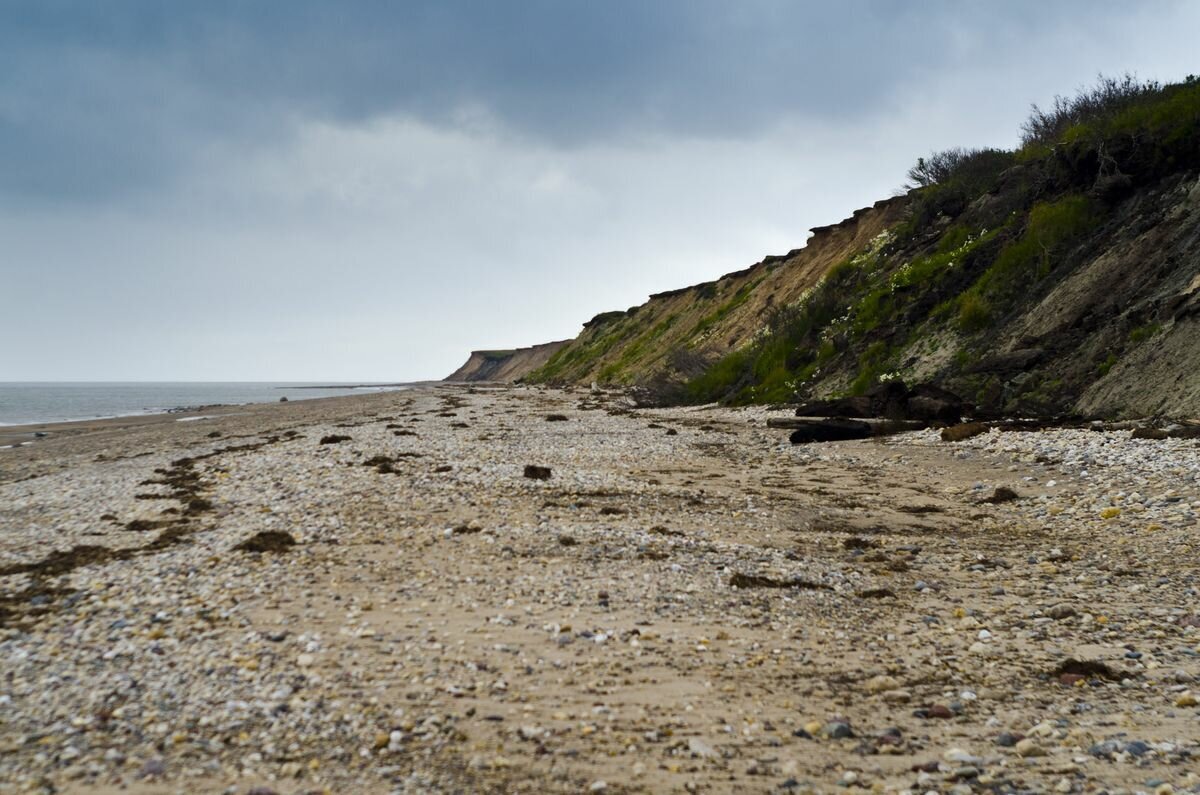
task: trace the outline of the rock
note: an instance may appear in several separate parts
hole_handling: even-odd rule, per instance
[[[784,589],[793,588],[801,590],[832,590],[831,586],[798,578],[781,579],[763,575],[753,575],[741,573],[734,573],[729,580],[730,586],[742,589],[755,589],[759,588],[778,589]]]
[[[969,374],[978,373],[999,373],[1008,372],[1019,373],[1029,370],[1031,366],[1045,356],[1045,350],[1038,348],[1028,348],[993,354],[983,358],[974,364],[966,368],[965,372]]]
[[[876,737],[876,744],[880,746],[899,746],[903,744],[903,736],[901,730],[897,727],[890,727]]]
[[[1067,674],[1079,675],[1088,678],[1096,678],[1119,682],[1122,677],[1102,661],[1094,660],[1080,660],[1069,658],[1058,665],[1050,674],[1055,677],[1061,677]]]
[[[877,385],[863,395],[831,400],[811,402],[800,406],[795,413],[800,417],[852,417],[951,423],[959,423],[966,406],[960,397],[946,390],[931,384],[921,384],[910,389],[900,380],[890,380]]]
[[[1142,741],[1136,740],[1127,743],[1122,746],[1121,750],[1126,753],[1136,758],[1143,756],[1152,750],[1149,744]]]
[[[285,396],[281,397],[278,402],[282,403],[289,402],[289,399]]]
[[[1178,696],[1174,702],[1176,707],[1193,707],[1197,706],[1198,701],[1196,696],[1190,692],[1185,692]]]
[[[146,761],[139,770],[138,778],[154,778],[163,776],[166,772],[166,766],[162,759],[155,758]]]
[[[318,443],[322,445],[337,444],[342,442],[351,440],[352,437],[346,435],[331,434],[322,437]]]
[[[1090,755],[1102,758],[1109,758],[1121,751],[1121,743],[1116,740],[1108,740],[1092,745],[1088,751]]]
[[[819,735],[827,739],[835,739],[850,738],[855,735],[849,723],[842,721],[830,721],[823,725],[820,730]]]
[[[954,711],[947,706],[942,704],[933,704],[924,711],[927,718],[940,719],[953,719],[955,715]]]
[[[878,675],[866,681],[863,686],[865,691],[872,694],[876,694],[885,691],[898,689],[900,684],[895,678],[885,675]]]
[[[1016,745],[1022,737],[1022,735],[1005,732],[997,736],[995,740],[996,745],[1003,747],[1012,747]]]
[[[896,689],[883,692],[882,697],[885,703],[896,704],[908,703],[912,697],[910,691],[902,689]]]
[[[709,744],[700,738],[693,737],[688,739],[688,749],[694,755],[703,758],[713,758],[718,755],[716,750]]]
[[[1047,752],[1034,738],[1024,738],[1015,744],[1014,749],[1019,756],[1024,757],[1036,757],[1045,756]]]
[[[1014,501],[1021,498],[1013,489],[1006,487],[997,487],[994,491],[992,495],[981,501],[987,504],[999,504]]]
[[[952,399],[941,398],[927,395],[914,395],[909,397],[907,404],[906,418],[931,422],[954,424],[962,423],[963,403],[956,398]]]
[[[1046,615],[1051,618],[1057,620],[1061,620],[1072,617],[1076,615],[1076,610],[1068,605],[1061,604],[1053,606],[1046,611]]]
[[[980,757],[972,754],[960,748],[950,748],[942,755],[946,761],[964,765],[982,765],[984,760]]]
[[[533,465],[525,465],[522,475],[526,478],[538,480],[549,480],[551,477],[551,469],[548,467]]]

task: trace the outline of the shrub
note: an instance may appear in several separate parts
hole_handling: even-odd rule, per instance
[[[731,352],[719,360],[703,374],[689,382],[686,389],[689,400],[699,403],[715,401],[727,397],[745,378],[749,369],[750,359],[748,352],[743,349]]]
[[[1023,280],[1046,275],[1053,269],[1056,257],[1095,226],[1099,218],[1097,208],[1088,197],[1078,194],[1070,194],[1054,202],[1043,202],[1034,206],[1030,211],[1023,236],[1005,246],[992,264],[980,277],[972,289],[980,296],[996,295],[1008,293]]]
[[[1053,144],[1061,140],[1071,128],[1116,115],[1120,111],[1140,103],[1162,92],[1162,85],[1156,81],[1141,82],[1132,74],[1126,73],[1120,77],[1108,77],[1099,74],[1095,87],[1080,90],[1074,97],[1056,96],[1049,108],[1043,109],[1036,104],[1032,105],[1031,114],[1021,128],[1023,145],[1040,144]]]
[[[906,239],[917,233],[927,231],[929,222],[941,215],[956,217],[976,198],[996,188],[1001,173],[1016,162],[1016,153],[993,149],[966,150],[956,149],[934,154],[920,160],[908,173],[911,184],[905,185],[907,189],[920,188],[912,201],[912,213],[908,222],[896,230],[898,239]]]
[[[1132,330],[1129,336],[1130,342],[1136,345],[1143,342],[1159,333],[1162,329],[1161,325],[1157,323],[1152,323]]]
[[[967,149],[959,147],[932,153],[927,157],[921,157],[907,173],[911,188],[919,188],[945,184],[957,180],[972,184],[982,181],[988,181],[1011,163],[1013,153],[992,148],[976,149]]]
[[[849,390],[852,395],[861,395],[878,382],[892,353],[886,342],[877,341],[866,348],[859,357],[859,371],[857,376],[851,384]]]
[[[967,292],[962,295],[959,301],[959,309],[956,323],[959,330],[967,335],[989,328],[992,320],[992,314],[990,305],[985,298],[974,292]]]

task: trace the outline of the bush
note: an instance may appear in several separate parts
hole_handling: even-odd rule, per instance
[[[907,173],[911,187],[919,188],[948,183],[954,180],[959,180],[971,183],[991,179],[1001,170],[1011,164],[1012,153],[992,148],[976,149],[967,149],[959,147],[932,153],[927,157],[919,158],[917,162]]]
[[[1152,323],[1141,327],[1136,328],[1130,332],[1129,338],[1131,343],[1135,345],[1139,344],[1149,339],[1162,331],[1162,326],[1157,323]]]
[[[686,386],[687,396],[691,402],[700,403],[715,401],[726,397],[743,384],[748,374],[752,360],[747,351],[744,349],[731,352],[719,360],[700,376],[690,381]]]
[[[1049,108],[1043,109],[1034,103],[1030,116],[1021,126],[1023,145],[1040,144],[1053,144],[1061,140],[1072,127],[1111,117],[1122,111],[1162,92],[1163,86],[1156,81],[1141,82],[1132,74],[1126,73],[1118,78],[1099,75],[1095,86],[1089,89],[1082,89],[1073,97],[1056,96]]]
[[[956,323],[958,328],[962,333],[969,334],[984,330],[990,326],[992,321],[992,314],[990,305],[985,298],[975,292],[967,292],[962,295],[959,301],[959,310]]]
[[[1024,233],[1021,237],[1005,246],[992,264],[980,277],[972,289],[980,296],[994,296],[1007,293],[1025,280],[1046,275],[1053,269],[1056,259],[1068,246],[1081,238],[1097,224],[1099,216],[1096,206],[1087,196],[1072,193],[1054,202],[1042,202],[1031,208]]]

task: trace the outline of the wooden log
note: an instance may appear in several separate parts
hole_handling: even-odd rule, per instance
[[[874,418],[859,418],[835,418],[866,424],[872,427],[872,435],[883,435],[907,431],[920,430],[928,427],[928,423],[918,420],[893,420]],[[777,417],[767,419],[767,427],[778,429],[797,429],[809,427],[814,423],[829,421],[832,418],[812,417]]]
[[[793,444],[864,439],[924,428],[926,424],[922,422],[855,418],[797,418],[782,420],[774,424],[769,423],[770,427],[794,429],[790,439]]]

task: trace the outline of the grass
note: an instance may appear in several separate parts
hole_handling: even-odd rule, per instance
[[[1157,323],[1150,323],[1134,329],[1129,333],[1129,341],[1136,346],[1158,334],[1162,331],[1162,326]]]
[[[910,194],[910,215],[887,235],[830,268],[824,279],[797,303],[772,310],[755,337],[713,363],[685,385],[690,401],[780,402],[828,383],[847,384],[853,393],[871,388],[921,339],[953,330],[957,350],[950,367],[960,372],[986,353],[994,330],[1006,319],[1029,309],[1060,269],[1080,260],[1125,190],[1165,175],[1200,168],[1200,80],[1193,78],[1168,86],[1110,81],[1037,117],[1037,133],[1012,152],[966,150],[926,163],[940,167],[930,184]],[[609,378],[635,379],[645,370],[664,321],[635,323],[616,316],[558,353],[542,371],[581,375],[619,345],[618,357],[600,373]],[[705,309],[683,340],[691,348],[750,299],[759,282],[747,282],[733,292],[729,281],[700,286],[693,298]],[[1050,403],[1060,398],[1061,381],[1041,377],[1025,397]],[[1153,322],[1129,331],[1129,344],[1138,346],[1162,331]],[[993,396],[1000,387],[982,376],[977,380],[979,393]],[[1116,360],[1097,363],[1104,375]]]
[[[736,291],[733,296],[710,313],[699,320],[688,336],[692,339],[696,339],[723,320],[736,309],[746,302],[754,290],[763,279],[760,278],[745,284]]]
[[[990,327],[993,319],[991,307],[987,300],[977,293],[965,293],[959,303],[959,309],[956,324],[960,332],[967,334],[972,334]]]
[[[1029,212],[1023,233],[1003,247],[990,266],[986,268],[971,287],[960,295],[953,304],[958,330],[968,334],[977,333],[990,327],[996,304],[1008,304],[1016,293],[1026,291],[1031,284],[1049,275],[1064,257],[1071,246],[1077,243],[1096,227],[1102,215],[1092,198],[1079,194],[1070,194],[1051,202],[1042,202],[1033,206]]]

